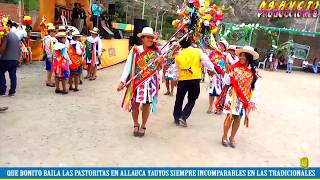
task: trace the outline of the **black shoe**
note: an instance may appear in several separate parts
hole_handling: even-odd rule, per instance
[[[63,96],[64,95],[68,94],[68,91],[63,91],[61,92]]]
[[[8,110],[8,107],[0,107],[0,112],[4,112],[4,111]]]
[[[56,94],[62,93],[62,91],[57,89],[55,91]]]
[[[187,127],[187,124],[186,120],[185,120],[181,118],[180,117],[179,122],[182,127]]]
[[[15,93],[10,93],[12,94],[8,94],[8,97],[15,97]]]
[[[180,124],[180,122],[178,121],[174,121],[175,125],[179,126]]]

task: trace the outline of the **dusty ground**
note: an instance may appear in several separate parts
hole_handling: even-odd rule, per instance
[[[202,85],[202,91],[193,113],[189,121],[189,127],[185,129],[173,125],[172,112],[175,98],[162,95],[164,91],[163,85],[157,111],[151,117],[146,136],[142,139],[132,137],[132,130],[131,115],[121,110],[120,105],[123,93],[117,93],[115,89],[124,64],[114,66],[100,71],[98,79],[93,82],[85,81],[79,93],[71,93],[66,96],[53,94],[55,89],[44,87],[45,72],[42,67],[42,63],[36,63],[32,65],[20,68],[18,73],[19,85],[16,98],[1,97],[0,105],[7,105],[11,108],[8,112],[0,114],[0,166],[7,166],[272,166],[299,166],[299,158],[308,156],[311,166],[320,166],[320,76],[298,72],[289,75],[282,72],[261,72],[260,96],[257,111],[251,114],[251,127],[247,130],[242,124],[237,137],[238,145],[236,149],[222,147],[220,143],[223,123],[225,115],[206,115],[207,101],[206,83]]]

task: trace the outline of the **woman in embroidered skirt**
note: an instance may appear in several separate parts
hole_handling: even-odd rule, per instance
[[[83,58],[82,57],[84,53],[84,48],[80,40],[81,36],[79,33],[80,32],[72,32],[73,40],[70,41],[69,49],[68,50],[70,58],[72,62],[72,63],[70,66],[70,71],[69,86],[70,84],[69,90],[75,91],[75,92],[79,91],[78,86],[78,85],[80,81],[80,76],[82,69],[82,62]],[[73,88],[73,83],[75,84],[75,88]]]
[[[218,43],[218,46],[220,50],[220,52],[219,52],[215,50],[210,54],[210,59],[216,64],[216,68],[222,69],[219,71],[220,70],[216,71],[219,73],[210,75],[209,76],[208,92],[209,94],[209,106],[207,112],[207,114],[212,114],[214,106],[215,99],[217,99],[220,94],[221,94],[223,86],[223,75],[226,69],[226,65],[225,60],[226,51],[229,45],[227,41],[223,40]],[[214,112],[216,115],[219,111],[219,109],[215,109]]]
[[[64,94],[68,94],[68,92],[66,88],[66,84],[68,77],[69,79],[70,73],[69,66],[72,62],[70,60],[67,50],[68,49],[66,45],[65,46],[66,38],[66,33],[64,32],[59,32],[57,35],[58,41],[54,46],[54,52],[53,67],[53,71],[55,74],[55,82],[56,88],[55,92],[58,93]],[[60,82],[61,82],[63,90],[61,92],[60,87]]]
[[[146,124],[149,118],[150,110],[154,111],[156,106],[159,86],[158,71],[160,65],[159,60],[151,65],[152,66],[146,67],[151,63],[158,57],[159,53],[157,47],[154,45],[153,40],[154,36],[153,29],[149,27],[145,27],[138,35],[141,39],[142,45],[133,47],[128,56],[125,67],[120,80],[117,90],[120,91],[124,88],[126,82],[133,77],[138,74],[137,78],[131,81],[127,89],[123,101],[122,106],[126,111],[132,112],[132,116],[134,125],[134,129],[133,134],[135,136],[144,137],[146,129]],[[141,127],[138,121],[139,113],[139,106],[142,105],[142,122]]]
[[[255,108],[254,97],[253,91],[258,77],[255,68],[255,60],[259,59],[259,55],[251,46],[245,46],[240,49],[236,49],[236,53],[239,57],[239,61],[230,67],[230,73],[226,74],[224,78],[227,85],[231,85],[227,91],[226,96],[223,112],[227,114],[226,118],[224,122],[224,131],[222,139],[222,145],[226,147],[229,145],[233,148],[235,148],[235,136],[239,127],[240,123],[240,119],[244,116],[246,126],[248,127],[249,116],[249,112]],[[232,124],[231,134],[229,138],[229,143],[227,138],[229,130]]]

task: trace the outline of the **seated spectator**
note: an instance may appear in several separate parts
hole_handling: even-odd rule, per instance
[[[302,63],[302,67],[304,72],[307,72],[308,70],[308,64],[309,64],[307,60],[304,60]]]

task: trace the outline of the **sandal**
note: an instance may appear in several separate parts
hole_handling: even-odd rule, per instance
[[[233,139],[232,141],[231,138],[229,138],[229,144],[232,148],[236,148],[235,140]]]
[[[166,92],[166,93],[163,94],[165,95],[170,95],[170,92]]]
[[[140,126],[139,122],[136,126],[135,124],[134,127],[133,136],[138,137],[139,135]],[[136,129],[137,127],[137,131]]]
[[[62,93],[62,91],[58,89],[56,89],[55,92],[57,94]]]
[[[142,127],[144,128],[140,128],[139,133],[139,137],[144,137],[146,129],[146,127]],[[143,129],[143,132],[140,132],[141,129]]]
[[[206,114],[207,113],[208,114],[212,114],[212,110],[207,110]]]
[[[224,147],[228,147],[228,141],[222,137],[222,144]]]
[[[47,83],[46,82],[46,86],[51,87],[55,87],[55,85]]]
[[[78,92],[80,90],[76,88],[73,89],[74,92]]]

